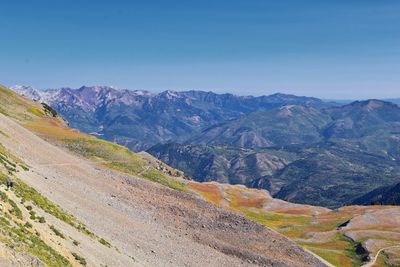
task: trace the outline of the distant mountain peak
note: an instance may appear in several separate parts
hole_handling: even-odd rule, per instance
[[[43,100],[42,99],[42,92],[39,90],[31,86],[20,85],[16,85],[12,87],[11,88],[11,89],[19,94],[35,101]]]
[[[385,105],[393,105],[393,103],[387,101],[376,99],[366,99],[368,100],[356,101],[355,101],[347,105],[355,106],[370,107],[374,108],[381,107]]]
[[[179,92],[171,90],[167,90],[161,93],[160,94],[161,97],[164,97],[168,99],[180,98],[181,97],[179,93]]]

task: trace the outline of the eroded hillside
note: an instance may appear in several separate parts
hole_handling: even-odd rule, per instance
[[[0,189],[5,195],[3,202],[5,207],[1,213],[9,228],[3,228],[6,235],[18,237],[14,240],[0,239],[4,253],[1,259],[5,264],[25,266],[24,262],[43,264],[51,266],[83,265],[94,266],[223,266],[249,266],[253,265],[272,266],[325,266],[322,262],[285,237],[241,216],[203,201],[191,193],[181,173],[150,159],[148,155],[135,154],[125,148],[70,129],[49,107],[20,97],[5,88],[0,87],[0,142],[4,148],[2,173],[14,181],[14,187],[6,191],[4,186]],[[59,259],[60,265],[52,259]]]
[[[234,210],[253,220],[269,227],[285,235],[336,266],[360,266],[364,264],[368,266],[399,266],[400,262],[400,206],[347,206],[333,210],[314,206],[295,204],[272,198],[266,190],[250,189],[240,185],[233,185],[214,183],[201,183],[191,182],[190,186],[207,200],[219,206]]]

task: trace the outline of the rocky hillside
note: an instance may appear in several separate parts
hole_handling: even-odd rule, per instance
[[[160,165],[158,161],[147,155],[136,154],[125,148],[73,130],[47,106],[20,97],[4,87],[0,87],[0,108],[1,180],[12,179],[14,186],[7,190],[3,184],[0,189],[1,217],[2,230],[0,234],[0,263],[4,266],[85,266],[224,266],[326,266],[323,262],[285,237],[263,226],[224,208],[217,207],[199,198],[179,173]]]

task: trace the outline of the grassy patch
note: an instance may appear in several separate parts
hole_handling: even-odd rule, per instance
[[[56,117],[58,115],[56,111],[50,106],[45,103],[42,103],[42,105],[46,113],[50,114],[52,117]]]
[[[107,241],[105,239],[101,238],[100,240],[99,238],[99,241],[101,244],[110,248],[111,246],[111,244]]]
[[[4,217],[0,217],[0,227],[3,231],[0,231],[0,241],[9,247],[14,249],[19,252],[24,252],[26,251],[39,259],[47,266],[52,267],[67,266],[71,266],[70,262],[42,240],[36,235],[27,230],[28,225],[26,227],[17,223],[11,224],[9,220]]]
[[[296,227],[296,226],[301,225],[309,224],[311,219],[309,216],[297,215],[289,215],[276,213],[272,212],[264,213],[258,213],[247,210],[242,210],[246,217],[252,220],[278,230],[281,229]]]
[[[38,116],[42,116],[45,115],[40,109],[34,108],[28,108],[28,112],[29,112],[34,115]]]
[[[22,212],[17,205],[13,200],[9,199],[5,192],[1,191],[0,192],[0,198],[3,202],[8,203],[9,203],[12,208],[10,211],[10,213],[17,217],[17,218],[21,220],[23,219],[22,214]],[[0,176],[1,178],[1,174]]]
[[[32,120],[33,114],[28,109],[36,109],[41,110],[42,106],[38,103],[33,102],[20,96],[11,90],[1,85],[0,86],[0,113],[1,113],[7,116],[23,122],[27,121]],[[35,112],[37,111],[32,111]]]
[[[185,191],[186,189],[186,184],[183,182],[176,179],[172,178],[161,172],[155,169],[151,168],[145,172],[140,176],[154,182],[159,183],[163,185],[176,190]]]
[[[71,253],[74,257],[81,265],[86,266],[87,262],[86,262],[85,258],[84,258],[76,253],[73,252]]]
[[[80,138],[74,139],[64,140],[68,148],[73,151],[88,158],[99,161],[105,166],[125,173],[135,175],[163,185],[173,189],[184,191],[186,190],[186,185],[185,183],[151,167],[149,167],[145,161],[138,155],[125,147],[103,140],[95,138]]]
[[[91,232],[82,224],[77,221],[74,216],[64,211],[57,205],[56,205],[43,196],[37,191],[19,179],[15,179],[14,185],[13,189],[16,195],[21,198],[25,202],[30,201],[40,208],[44,211],[50,214],[63,221],[84,233],[92,237],[96,236]],[[0,175],[0,182],[4,184],[6,177]],[[36,219],[36,217],[34,213],[31,214],[32,221]]]
[[[315,242],[312,243],[304,242],[299,243],[304,246],[331,263],[336,266],[361,266],[361,260],[359,256],[356,252],[357,243],[356,243],[351,239],[337,232],[334,237],[326,242],[321,243]]]
[[[63,239],[65,239],[65,236],[56,228],[52,225],[51,224],[50,228],[54,233],[55,235],[61,237]]]

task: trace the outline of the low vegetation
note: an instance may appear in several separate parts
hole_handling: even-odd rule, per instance
[[[99,238],[99,241],[101,244],[110,248],[111,246],[111,244],[107,241],[105,239],[101,238],[100,240]]]
[[[55,235],[61,237],[63,239],[65,239],[65,236],[56,228],[52,225],[51,224],[50,228],[54,233]]]
[[[173,189],[184,191],[186,190],[186,184],[182,181],[166,174],[150,166],[137,154],[122,146],[103,140],[91,137],[84,138],[80,138],[63,140],[68,148],[77,153],[93,160],[98,161],[106,167],[130,174],[139,176],[146,179],[163,185]]]
[[[17,251],[22,253],[27,252],[36,257],[47,266],[51,267],[66,266],[71,266],[70,262],[42,240],[40,238],[37,232],[32,231],[33,224],[29,222],[20,223],[23,219],[22,213],[15,202],[10,199],[4,191],[0,191],[0,198],[2,202],[10,204],[10,208],[6,208],[2,211],[9,211],[12,216],[6,213],[0,216],[0,242]]]
[[[50,201],[36,190],[25,183],[21,180],[16,177],[13,177],[13,181],[14,185],[12,189],[17,197],[21,198],[21,202],[30,202],[34,204],[44,211],[52,215],[58,219],[68,224],[87,235],[93,238],[99,238],[92,232],[83,224],[79,222],[74,216],[62,210],[59,206],[55,204]],[[0,144],[0,155],[3,155],[6,159],[6,163],[12,166],[17,167],[17,163],[21,166],[27,166],[20,160],[14,156],[10,153]],[[46,218],[42,217],[36,217],[36,213],[31,209],[33,208],[29,205],[25,207],[29,210],[30,218],[32,220],[36,220],[37,218],[39,222],[44,223]],[[12,212],[20,219],[22,215],[21,211],[13,201],[9,199],[8,201],[13,208]],[[0,172],[0,184],[5,184],[8,178],[7,176]],[[6,197],[6,195],[2,195],[0,190],[0,197]]]
[[[86,266],[87,262],[86,262],[85,258],[84,258],[76,253],[73,252],[71,253],[74,257],[81,265]]]
[[[200,183],[190,182],[189,187],[199,193],[208,201],[217,205],[239,212],[250,219],[275,230],[285,235],[304,247],[308,249],[326,260],[336,266],[361,266],[367,259],[368,253],[360,244],[368,239],[374,239],[384,241],[382,246],[396,242],[396,235],[398,235],[398,224],[390,228],[388,224],[380,228],[380,225],[372,226],[366,226],[356,230],[361,230],[365,232],[365,236],[356,241],[346,236],[346,231],[341,228],[346,227],[351,219],[367,212],[377,210],[381,211],[386,207],[345,207],[338,210],[334,210],[322,209],[318,207],[290,204],[288,206],[277,200],[273,200],[260,190],[246,188],[242,186],[229,186],[216,183]],[[378,231],[384,231],[385,235],[379,236]],[[390,237],[390,233],[395,233],[393,238]]]

